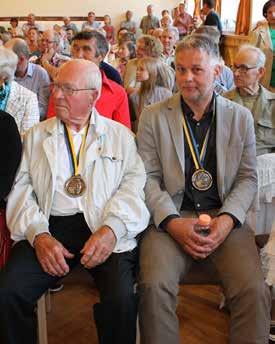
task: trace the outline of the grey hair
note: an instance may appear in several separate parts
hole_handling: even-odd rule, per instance
[[[166,33],[173,32],[175,39],[177,42],[179,39],[179,34],[177,28],[173,27],[168,27],[163,29],[163,33]]]
[[[241,45],[238,51],[238,54],[242,52],[254,52],[257,56],[257,61],[256,63],[258,68],[263,67],[265,66],[266,58],[265,54],[262,51],[262,50],[252,45],[248,44],[245,44]]]
[[[26,41],[20,38],[15,38],[11,40],[10,39],[9,44],[13,52],[14,52],[19,58],[21,54],[22,55],[28,59],[29,59],[30,53],[29,48]]]
[[[219,64],[220,60],[220,57],[218,45],[209,37],[207,35],[201,34],[193,34],[189,36],[187,36],[181,41],[179,43],[176,48],[176,55],[183,50],[190,49],[196,49],[204,51],[210,56],[212,60],[215,64]]]
[[[0,50],[0,77],[8,80],[11,81],[14,79],[14,76],[16,69],[18,61],[18,57],[17,56],[14,52],[9,49],[8,49],[1,45]]]

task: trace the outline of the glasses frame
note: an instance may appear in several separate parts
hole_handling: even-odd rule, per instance
[[[77,92],[91,90],[95,90],[95,88],[85,88],[79,89],[68,87],[64,85],[59,85],[56,83],[51,83],[50,86],[51,92],[58,92],[56,91],[61,90],[64,96],[65,95],[72,96],[73,94]]]
[[[253,69],[258,68],[260,68],[256,65],[257,66],[249,66],[242,64],[240,65],[233,65],[232,67],[232,71],[234,72],[238,71],[239,73],[244,74],[249,73],[247,72]]]

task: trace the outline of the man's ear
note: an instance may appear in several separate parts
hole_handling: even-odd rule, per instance
[[[222,65],[220,64],[216,64],[214,67],[214,75],[215,79],[218,79],[221,73],[222,69]]]
[[[97,90],[91,90],[90,97],[91,106],[94,107],[97,100],[99,96],[99,91]]]
[[[264,75],[266,71],[266,68],[264,67],[259,67],[258,70],[259,80],[261,80]]]

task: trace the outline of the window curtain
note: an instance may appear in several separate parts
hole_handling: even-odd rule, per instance
[[[221,15],[221,0],[216,0],[215,5],[215,11]]]
[[[250,22],[252,6],[252,0],[240,0],[238,10],[236,23],[235,34],[240,35],[248,35],[249,33],[250,26]]]
[[[200,14],[201,4],[201,0],[194,0],[195,4],[194,11],[193,15],[195,16],[199,16]]]

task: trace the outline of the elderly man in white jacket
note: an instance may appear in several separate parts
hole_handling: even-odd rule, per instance
[[[100,343],[135,344],[136,303],[133,287],[135,280],[135,273],[137,250],[137,235],[145,229],[149,220],[149,214],[144,202],[143,188],[146,180],[145,170],[141,159],[137,153],[134,137],[126,127],[99,115],[94,108],[95,103],[100,94],[101,76],[97,66],[90,61],[74,60],[62,65],[53,88],[53,96],[57,117],[44,122],[33,128],[25,136],[23,159],[12,191],[9,196],[7,210],[7,222],[15,244],[9,261],[4,271],[0,273],[0,342],[8,344],[23,343],[36,344],[36,331],[34,313],[36,302],[41,295],[80,262],[94,278],[100,293],[101,302],[95,306],[94,313]]]

